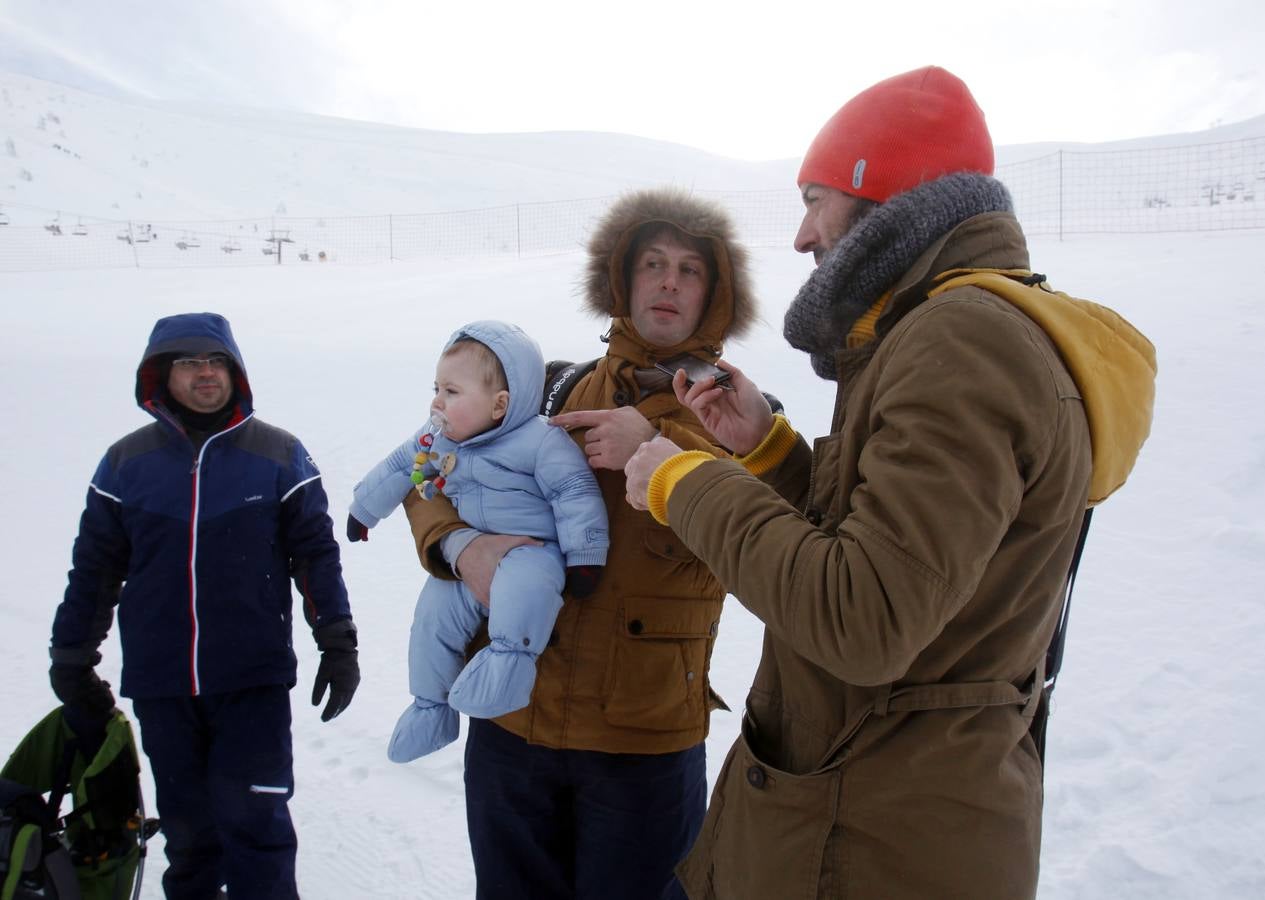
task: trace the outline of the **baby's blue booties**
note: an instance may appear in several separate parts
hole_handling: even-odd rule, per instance
[[[472,717],[483,718],[494,718],[525,707],[529,704],[536,676],[536,662],[539,654],[529,653],[502,639],[494,639],[491,644],[479,651],[462,670],[451,686],[448,699],[452,708]]]
[[[459,736],[459,713],[449,705],[416,697],[414,702],[401,715],[395,726],[388,747],[388,758],[395,763],[406,763],[435,751],[451,743]]]

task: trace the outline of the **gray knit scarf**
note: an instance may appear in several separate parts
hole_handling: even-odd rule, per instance
[[[973,173],[950,174],[909,190],[876,207],[859,219],[813,271],[786,311],[783,334],[792,347],[809,352],[814,372],[825,380],[837,379],[835,356],[856,320],[905,274],[918,257],[939,238],[966,219],[983,213],[1014,210],[1007,188],[992,177]]]

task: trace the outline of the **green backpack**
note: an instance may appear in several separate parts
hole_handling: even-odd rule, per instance
[[[117,709],[106,726],[104,740],[90,760],[84,757],[77,735],[65,724],[60,706],[37,724],[20,743],[0,772],[0,900],[19,900],[29,897],[94,900],[125,900],[139,884],[146,841],[157,829],[157,820],[145,820],[140,789],[138,755],[130,721]],[[72,811],[61,817],[62,799],[70,795]]]

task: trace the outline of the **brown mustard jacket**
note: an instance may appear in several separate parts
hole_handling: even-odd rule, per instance
[[[498,724],[533,743],[555,748],[625,753],[666,753],[694,746],[706,737],[712,700],[707,673],[725,592],[710,572],[669,529],[627,503],[623,471],[596,470],[609,516],[611,544],[607,563],[594,593],[580,600],[567,598],[557,620],[554,637],[540,659],[531,705],[496,720]],[[585,298],[590,312],[613,318],[607,353],[569,395],[564,410],[613,409],[633,402],[639,395],[632,370],[651,367],[656,359],[687,351],[714,361],[724,338],[746,329],[755,315],[742,248],[733,243],[732,227],[717,207],[673,190],[641,191],[616,204],[597,229],[590,244]],[[636,227],[655,219],[676,223],[692,234],[710,238],[718,272],[717,282],[697,332],[676,348],[651,348],[638,336],[627,317],[623,262]],[[454,577],[437,546],[442,536],[464,526],[446,500],[424,501],[412,494],[405,505],[422,564],[433,577]],[[679,406],[669,385],[633,403],[659,432],[684,447],[720,453],[693,414]],[[583,429],[572,435],[583,446]]]
[[[802,439],[781,466],[761,481],[730,460],[706,463],[682,478],[668,498],[671,527],[766,626],[763,654],[747,703],[742,731],[719,775],[702,834],[679,872],[691,898],[1022,898],[1035,896],[1041,831],[1042,771],[1028,729],[1026,697],[1055,627],[1068,568],[1086,505],[1091,467],[1090,436],[1081,398],[1050,337],[1012,305],[978,288],[960,287],[926,300],[936,273],[966,267],[1027,268],[1023,235],[1011,214],[995,213],[968,219],[928,250],[899,282],[868,346],[838,353],[839,389],[831,433],[808,446]]]

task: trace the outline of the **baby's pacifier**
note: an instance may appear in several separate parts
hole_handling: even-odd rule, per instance
[[[455,467],[456,455],[452,451],[443,455],[442,460],[439,454],[432,450],[435,435],[441,433],[447,423],[444,414],[437,410],[431,410],[429,425],[432,430],[421,435],[418,440],[420,449],[416,456],[410,478],[420,495],[425,499],[432,499],[445,485],[447,477]],[[433,479],[425,477],[424,468],[428,463],[437,465],[440,474]]]

